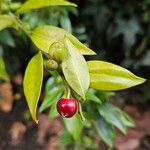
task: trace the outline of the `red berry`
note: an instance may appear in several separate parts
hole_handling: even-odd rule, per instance
[[[78,104],[76,100],[75,99],[65,98],[61,98],[57,103],[57,110],[60,115],[66,118],[71,118],[74,114],[75,116],[75,112],[76,113],[78,108]]]

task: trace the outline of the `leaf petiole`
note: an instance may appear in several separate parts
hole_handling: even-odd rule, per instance
[[[70,98],[71,94],[71,90],[69,86],[68,85],[66,86],[67,92],[67,98]]]

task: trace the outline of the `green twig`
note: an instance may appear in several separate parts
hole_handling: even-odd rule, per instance
[[[68,85],[66,86],[67,92],[67,98],[70,98],[71,94],[71,90],[69,86]]]
[[[84,121],[86,120],[83,114],[82,107],[80,102],[78,102],[79,108],[79,113],[81,117],[81,120]]]

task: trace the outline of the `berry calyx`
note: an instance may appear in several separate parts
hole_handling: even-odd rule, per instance
[[[58,65],[56,61],[52,60],[50,60],[46,61],[46,65],[45,63],[46,69],[47,69],[52,71],[57,69],[58,67]]]
[[[66,118],[70,118],[75,115],[76,111],[77,113],[78,105],[77,100],[69,98],[61,98],[57,103],[57,110],[60,115]]]

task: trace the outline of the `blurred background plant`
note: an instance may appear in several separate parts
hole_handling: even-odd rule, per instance
[[[80,10],[79,8],[80,16],[79,21],[86,27],[87,41],[90,46],[97,52],[99,58],[112,62],[119,64],[131,70],[138,75],[140,75],[148,79],[150,76],[150,27],[150,0],[136,1],[132,1],[118,0],[120,1],[115,0],[111,2],[107,2],[103,0],[83,0],[80,3]],[[127,97],[123,99],[124,93],[122,97],[118,98],[121,101],[125,99],[129,99],[128,103],[145,103],[146,100],[149,104],[150,94],[148,93],[149,89],[149,80],[146,84],[141,87],[136,87],[134,90],[130,89],[131,94]]]

